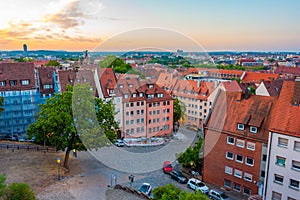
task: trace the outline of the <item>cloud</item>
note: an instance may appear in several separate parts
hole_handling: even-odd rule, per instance
[[[73,1],[68,4],[62,9],[56,13],[46,16],[44,20],[46,22],[52,23],[57,25],[61,28],[66,29],[73,28],[84,24],[84,18],[88,17],[81,11],[79,1],[77,0],[78,1]]]

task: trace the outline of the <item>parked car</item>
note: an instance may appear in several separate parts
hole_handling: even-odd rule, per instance
[[[215,200],[231,200],[231,198],[226,195],[224,191],[220,190],[213,189],[215,190],[210,190],[209,193],[209,198]]]
[[[124,144],[123,140],[118,139],[114,144],[119,147],[123,147],[124,145]]]
[[[18,136],[16,135],[6,135],[3,137],[3,140],[18,141]]]
[[[170,161],[165,161],[163,164],[163,171],[164,173],[168,173],[172,172],[173,168],[172,169],[172,165]]]
[[[35,141],[35,137],[34,136],[30,138],[27,137],[23,138],[19,138],[19,141],[22,142],[34,142]]]
[[[202,182],[201,181],[194,178],[192,178],[188,180],[187,187],[192,189],[195,190],[201,191],[204,194],[208,194],[209,190],[209,188]]]
[[[148,183],[144,183],[139,187],[138,191],[143,193],[147,195],[150,195],[152,190],[152,186]]]
[[[179,171],[173,171],[169,173],[171,178],[175,180],[180,183],[184,184],[187,183],[188,180],[186,176],[185,176]]]

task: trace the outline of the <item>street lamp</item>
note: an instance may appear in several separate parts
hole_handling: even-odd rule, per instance
[[[58,157],[56,160],[58,167],[58,180],[60,180],[60,171],[61,163],[61,159]]]

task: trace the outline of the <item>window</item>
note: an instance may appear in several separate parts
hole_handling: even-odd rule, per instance
[[[139,124],[140,123],[140,119],[136,119],[136,123]]]
[[[261,171],[260,176],[263,178],[265,178],[265,171]]]
[[[125,94],[124,97],[126,100],[128,98],[128,94]]]
[[[238,130],[244,130],[244,124],[238,124],[237,127]]]
[[[265,161],[267,160],[267,155],[265,154],[263,154],[263,156],[262,160]]]
[[[141,110],[141,114],[144,114],[144,110]]]
[[[299,171],[300,171],[300,162],[293,160],[292,161],[292,169]]]
[[[252,179],[253,175],[245,172],[244,175],[244,180],[251,182],[252,182]]]
[[[45,84],[44,86],[43,84],[43,89],[49,89],[53,88],[53,86],[49,84]]]
[[[292,179],[290,179],[290,183],[289,187],[295,189],[299,190],[299,181]]]
[[[134,124],[134,120],[130,120],[130,124]]]
[[[254,164],[254,159],[252,158],[246,157],[246,164],[250,166],[253,166]]]
[[[129,103],[126,103],[126,107],[129,107]]]
[[[126,120],[126,125],[129,125],[129,120]]]
[[[234,145],[234,138],[229,136],[227,138],[227,143],[233,145]]]
[[[233,189],[238,192],[240,192],[241,188],[241,185],[236,183],[234,183],[234,185]]]
[[[284,157],[276,156],[276,165],[282,166],[285,167],[285,163],[286,159]]]
[[[251,126],[250,127],[250,132],[253,133],[257,133],[257,127]]]
[[[226,152],[226,158],[232,160],[233,160],[234,156],[235,155],[231,152]]]
[[[141,106],[145,105],[144,104],[143,100],[141,103]]]
[[[233,169],[232,167],[225,166],[225,173],[228,174],[232,175]]]
[[[138,116],[140,114],[140,110],[137,110],[136,114],[137,113]]]
[[[0,81],[0,86],[5,86],[6,85],[6,81]]]
[[[255,143],[249,142],[247,142],[247,149],[249,150],[253,150],[251,151],[255,150]]]
[[[143,97],[143,93],[139,93],[139,97]]]
[[[243,156],[238,154],[236,154],[236,161],[242,163],[243,163]]]
[[[224,182],[224,186],[228,188],[231,188],[231,181],[230,180],[226,180],[225,178]]]
[[[295,141],[294,144],[294,150],[296,151],[300,151],[300,142],[299,141]]]
[[[243,148],[244,148],[244,145],[245,141],[243,140],[237,139],[236,147],[237,146]]]
[[[280,175],[276,174],[274,174],[274,182],[276,183],[283,184],[284,177]]]
[[[285,147],[285,149],[288,145],[288,139],[282,138],[279,137],[278,140],[278,146],[283,147]]]
[[[133,102],[129,105],[132,107],[134,107],[134,103]]]
[[[282,194],[278,193],[279,192],[272,191],[272,200],[281,200],[282,198]]]
[[[144,123],[144,118],[141,118],[141,123]]]
[[[243,194],[247,195],[251,195],[251,190],[249,188],[245,187],[243,189]]]
[[[133,98],[136,98],[136,94],[134,92],[132,95]]]
[[[240,178],[242,178],[242,171],[237,169],[234,169],[234,176]]]
[[[17,82],[16,80],[12,80],[10,81],[9,81],[11,86],[14,86],[18,83]]]

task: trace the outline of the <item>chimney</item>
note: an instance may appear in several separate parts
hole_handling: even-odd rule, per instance
[[[236,101],[240,102],[242,98],[242,92],[238,92],[237,98]]]

